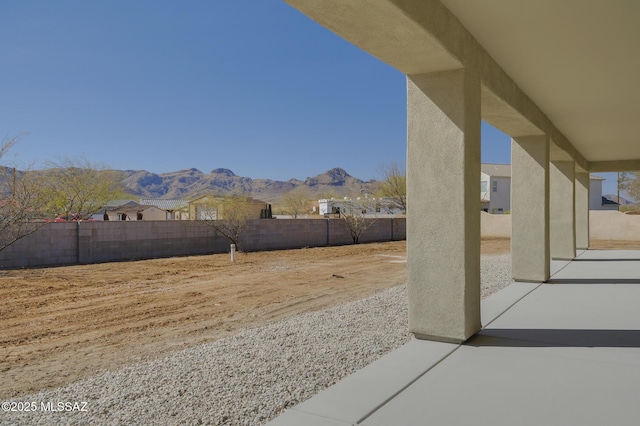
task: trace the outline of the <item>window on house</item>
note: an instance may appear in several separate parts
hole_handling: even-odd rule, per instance
[[[496,193],[497,191],[498,183],[497,181],[493,181],[492,184],[492,192]]]
[[[481,181],[481,192],[487,192],[488,190],[488,182],[486,181]]]

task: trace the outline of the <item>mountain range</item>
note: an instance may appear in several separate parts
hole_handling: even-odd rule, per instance
[[[614,194],[607,194],[602,196],[605,198],[609,200],[614,202],[618,202],[619,205],[629,205],[634,204],[633,202],[628,200],[621,196],[619,200],[618,201],[618,196]]]
[[[307,178],[303,181],[296,179],[281,181],[266,179],[255,179],[235,175],[231,170],[222,168],[215,169],[208,173],[193,168],[191,169],[158,174],[142,170],[133,170],[119,171],[123,177],[122,182],[127,192],[134,196],[142,198],[185,199],[190,199],[206,194],[245,194],[266,202],[275,203],[286,193],[297,188],[305,188],[313,198],[353,196],[365,193],[370,194],[375,191],[378,182],[374,180],[364,181],[351,176],[343,168],[334,168],[316,176]]]

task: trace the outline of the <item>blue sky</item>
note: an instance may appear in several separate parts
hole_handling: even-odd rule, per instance
[[[46,161],[81,157],[119,169],[142,169],[157,173],[196,168],[206,172],[221,167],[232,169],[237,175],[283,180],[313,176],[334,167],[342,167],[354,176],[366,180],[380,177],[379,166],[394,161],[404,167],[406,151],[406,91],[404,75],[326,30],[280,0],[189,1],[161,0],[55,0],[23,0],[0,2],[0,39],[4,42],[0,59],[0,137],[28,133],[7,158],[23,165],[43,166]],[[482,162],[510,163],[510,138],[483,123]]]

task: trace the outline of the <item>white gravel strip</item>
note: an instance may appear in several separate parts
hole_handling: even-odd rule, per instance
[[[402,285],[377,294],[366,299],[318,312],[302,314],[271,324],[243,331],[237,335],[177,352],[163,359],[136,364],[81,380],[59,388],[21,397],[13,402],[34,404],[35,412],[0,412],[0,425],[72,425],[89,424],[112,425],[262,425],[285,410],[307,399],[408,341],[406,285]],[[509,284],[511,279],[510,259],[508,255],[481,256],[482,297],[495,292]],[[71,410],[59,412],[42,411],[50,403],[51,408]]]

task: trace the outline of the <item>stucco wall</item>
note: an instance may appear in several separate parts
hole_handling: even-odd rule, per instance
[[[589,213],[589,230],[591,239],[609,240],[640,241],[640,215],[627,215],[618,211],[592,210]],[[481,235],[484,237],[499,237],[510,238],[511,232],[511,215],[492,215],[481,211]]]
[[[596,210],[598,211],[590,211],[590,239],[611,240],[640,241],[640,215],[629,215],[616,211]]]
[[[108,221],[102,222],[55,223],[46,224],[36,232],[24,238],[0,252],[0,268],[24,267],[113,261],[228,252],[229,241],[215,232],[212,228],[194,221]],[[352,244],[352,239],[342,220],[332,219],[293,219],[289,220],[250,220],[239,242],[244,250],[251,251],[285,249],[333,245]],[[406,238],[405,218],[376,219],[361,237],[360,242],[401,240]]]
[[[511,234],[511,230],[512,216],[509,214],[491,214],[484,212],[480,212],[481,216],[481,237],[498,238],[510,238]]]

